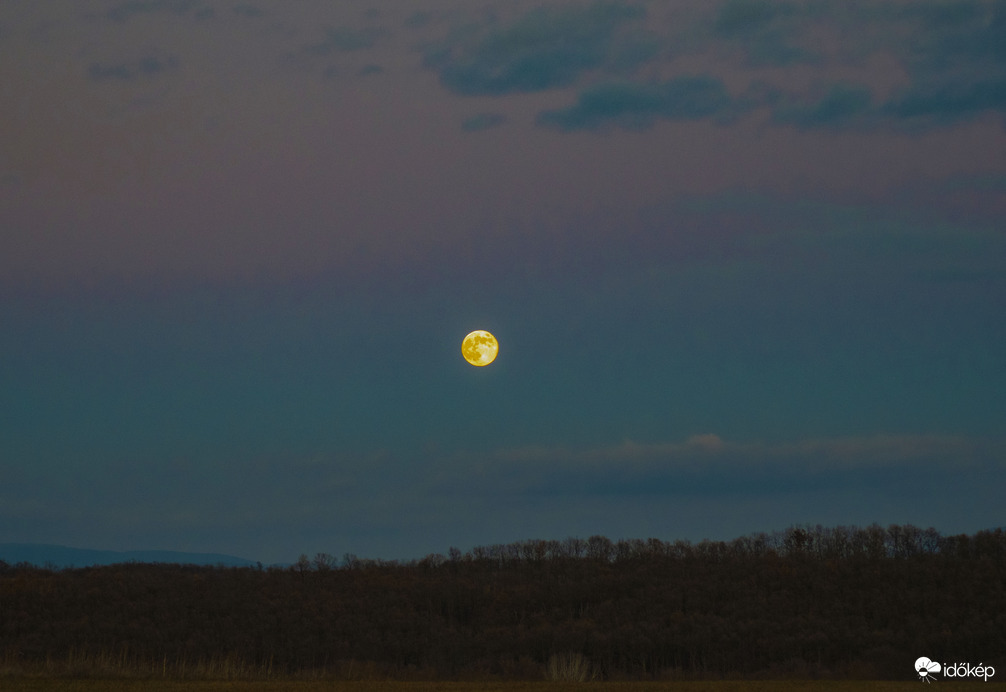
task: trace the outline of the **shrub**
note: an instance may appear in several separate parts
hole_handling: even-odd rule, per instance
[[[551,681],[576,682],[594,681],[597,677],[596,671],[590,661],[582,654],[578,652],[567,652],[560,654],[554,654],[549,658],[546,668],[546,678]]]

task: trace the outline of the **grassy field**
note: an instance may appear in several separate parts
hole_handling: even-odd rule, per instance
[[[0,678],[0,691],[5,692],[249,692],[545,692],[573,692],[579,690],[598,692],[806,692],[822,690],[828,692],[897,692],[922,689],[918,680],[892,682],[846,681],[714,681],[690,682],[605,682],[583,683],[521,682],[413,682],[372,681],[350,682],[246,681],[184,681],[23,678]],[[1005,690],[1006,683],[962,682],[948,681],[952,690]]]

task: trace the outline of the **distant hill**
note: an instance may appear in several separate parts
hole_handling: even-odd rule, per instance
[[[127,562],[191,564],[202,565],[219,565],[241,567],[257,565],[253,561],[229,555],[210,553],[194,553],[173,551],[153,550],[116,551],[81,549],[49,544],[0,543],[0,560],[12,565],[25,562],[38,566],[54,565],[58,568],[104,565]]]

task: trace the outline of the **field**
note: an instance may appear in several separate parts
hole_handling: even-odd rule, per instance
[[[542,692],[573,692],[579,690],[591,692],[809,692],[822,690],[828,692],[897,692],[921,689],[919,681],[912,680],[891,682],[847,681],[736,681],[567,683],[537,682],[404,682],[380,681],[342,682],[267,681],[186,681],[19,678],[0,678],[0,689],[4,692],[261,692]],[[952,690],[1005,690],[1006,683],[960,682],[950,682]]]

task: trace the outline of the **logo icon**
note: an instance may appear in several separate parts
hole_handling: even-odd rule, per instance
[[[941,667],[940,663],[933,661],[927,657],[920,657],[915,662],[915,669],[922,681],[928,684],[935,680],[934,675],[941,672]]]

